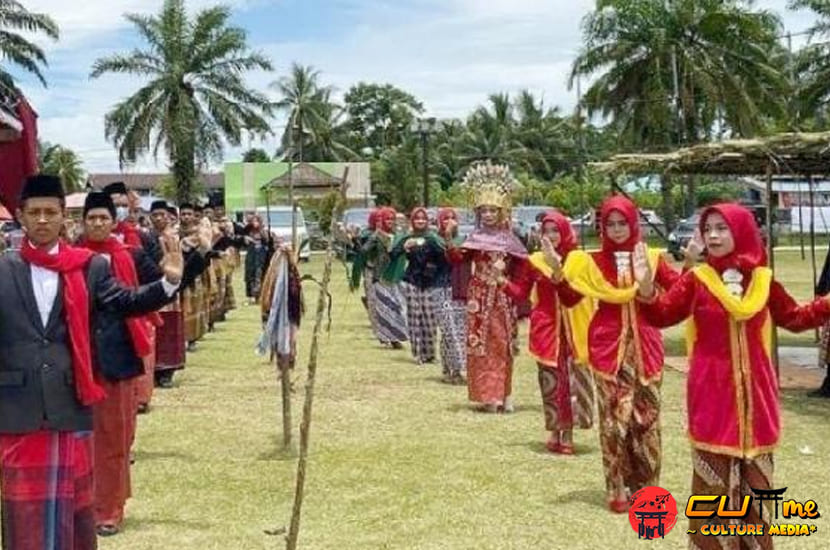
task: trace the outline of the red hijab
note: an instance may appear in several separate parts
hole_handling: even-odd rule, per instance
[[[615,195],[605,200],[602,204],[600,214],[601,247],[603,252],[609,254],[619,251],[625,251],[632,252],[636,244],[641,240],[641,236],[638,210],[635,204],[627,198],[621,195]],[[613,241],[605,235],[605,229],[607,221],[610,215],[614,211],[621,213],[628,223],[630,230],[630,237],[626,242],[619,244]]]
[[[411,227],[413,232],[416,231],[413,224],[415,218],[418,214],[422,213],[425,217],[427,221],[427,227],[420,231],[425,231],[429,229],[429,214],[425,207],[420,206],[414,208],[411,212],[409,218]]]
[[[735,249],[729,255],[718,258],[707,255],[706,262],[720,273],[731,268],[737,269],[747,275],[756,267],[767,265],[767,256],[758,226],[754,216],[749,210],[735,203],[722,203],[707,207],[700,216],[700,232],[705,235],[704,228],[707,217],[714,212],[721,214],[729,227],[734,241]]]
[[[367,224],[369,230],[374,231],[377,227],[378,218],[380,213],[381,209],[375,208],[370,211]]]
[[[577,248],[578,244],[574,233],[572,227],[567,218],[557,211],[553,210],[545,214],[541,222],[541,226],[544,234],[544,228],[546,224],[552,224],[556,226],[560,236],[560,240],[559,245],[555,248],[564,260],[568,253]]]
[[[377,218],[377,222],[385,232],[387,228],[383,228],[384,222],[390,222],[391,220],[392,226],[390,230],[393,234],[395,230],[394,224],[397,213],[395,209],[387,206],[380,209]]]

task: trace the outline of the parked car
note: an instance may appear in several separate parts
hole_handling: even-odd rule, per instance
[[[344,227],[355,226],[362,230],[368,227],[368,222],[369,216],[373,208],[350,208],[343,211],[342,222]]]
[[[257,213],[263,218],[265,225],[269,228],[272,236],[281,238],[286,242],[290,242],[292,237],[292,210],[291,206],[272,206],[269,208],[263,207],[257,208]],[[300,247],[299,256],[300,260],[307,261],[310,259],[311,251],[309,235],[301,207],[297,207],[296,213],[297,241]]]
[[[668,236],[668,244],[667,249],[670,254],[678,261],[682,260],[684,256],[682,251],[685,249],[689,241],[693,238],[700,221],[700,214],[696,213],[692,216],[680,221],[672,232]]]
[[[533,228],[538,231],[541,218],[548,212],[553,209],[548,206],[520,206],[513,208],[512,219],[514,231],[522,238],[526,239]]]

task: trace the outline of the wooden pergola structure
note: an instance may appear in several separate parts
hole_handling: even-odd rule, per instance
[[[811,209],[814,205],[812,181],[815,176],[830,176],[830,132],[814,133],[785,133],[763,138],[734,140],[700,144],[665,153],[622,154],[611,157],[608,161],[591,163],[588,167],[599,173],[607,174],[615,179],[620,175],[696,175],[755,176],[764,177],[766,184],[766,223],[768,252],[770,263],[774,269],[772,229],[772,180],[775,175],[788,174],[803,176],[807,179]],[[815,257],[814,224],[811,215],[811,248]]]
[[[615,188],[617,175],[695,175],[756,176],[765,178],[766,188],[766,218],[767,246],[770,266],[774,271],[775,265],[772,214],[772,182],[775,175],[786,174],[802,176],[807,179],[811,212],[810,223],[810,243],[814,284],[816,276],[813,178],[817,176],[830,176],[830,132],[812,133],[782,133],[763,138],[732,140],[694,145],[666,153],[621,154],[611,157],[608,161],[591,163],[588,167],[597,172],[612,177]],[[777,341],[776,337],[775,360],[777,365]]]

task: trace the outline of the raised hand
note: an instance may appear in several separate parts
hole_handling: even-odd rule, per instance
[[[165,232],[161,238],[161,243],[163,251],[163,257],[161,261],[161,268],[167,281],[173,284],[180,284],[184,269],[184,261],[179,240],[175,235]]]
[[[541,243],[542,251],[546,262],[553,270],[555,275],[561,272],[561,256],[556,251],[550,239],[546,236],[542,236]]]
[[[687,267],[691,267],[697,263],[701,257],[705,247],[699,228],[695,230],[693,238],[689,240],[688,244],[683,251],[684,259],[684,263]]]
[[[654,291],[652,279],[653,280],[651,267],[648,261],[647,246],[641,242],[635,246],[633,253],[632,265],[633,269],[634,279],[638,283],[640,294],[646,297],[651,297]]]
[[[210,250],[214,241],[214,234],[212,226],[209,222],[207,225],[204,224],[200,226],[197,232],[198,247],[203,254]]]

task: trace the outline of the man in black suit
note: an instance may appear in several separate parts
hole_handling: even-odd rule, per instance
[[[59,177],[35,176],[26,180],[16,214],[27,234],[19,252],[0,256],[0,440],[0,493],[2,497],[3,550],[89,550],[97,548],[93,508],[92,431],[93,425],[92,406],[107,396],[93,374],[95,320],[104,315],[143,315],[159,308],[171,299],[180,284],[184,268],[181,252],[171,244],[163,267],[164,279],[132,290],[114,280],[106,259],[90,251],[69,246],[59,238],[65,215],[64,191]]]

